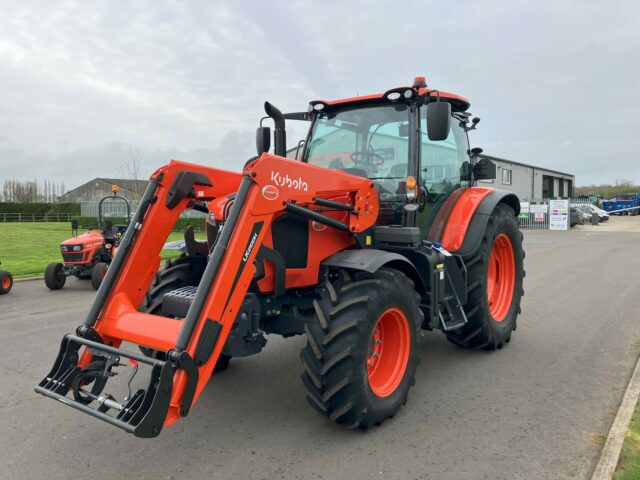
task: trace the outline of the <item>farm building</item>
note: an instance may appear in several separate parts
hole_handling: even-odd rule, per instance
[[[117,185],[120,189],[118,193],[134,202],[140,198],[148,184],[148,180],[134,180],[106,178],[96,178],[67,192],[59,197],[59,202],[70,203],[97,202],[104,197],[112,194],[112,186]]]
[[[480,181],[484,184],[492,184],[497,188],[514,192],[520,199],[537,199],[553,197],[572,197],[574,193],[575,175],[558,171],[513,161],[489,155],[481,154],[480,156],[496,163],[496,179]]]
[[[144,192],[148,182],[147,180],[136,180],[105,178],[96,178],[58,197],[60,202],[79,203],[81,207],[81,215],[94,217],[98,215],[98,203],[103,198],[112,195],[112,186],[115,185],[119,186],[118,195],[128,198],[132,210],[136,208],[139,200]],[[104,203],[103,208],[104,215],[121,217],[126,216],[127,211],[124,202],[120,201],[109,201]]]

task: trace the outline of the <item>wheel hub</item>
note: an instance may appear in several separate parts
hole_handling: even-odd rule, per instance
[[[490,256],[487,277],[487,294],[490,313],[497,322],[503,321],[507,315],[512,301],[515,285],[515,261],[513,248],[510,238],[505,234],[500,234],[495,238]]]
[[[407,367],[411,345],[411,337],[408,319],[402,310],[398,308],[389,308],[381,315],[374,326],[369,340],[366,364],[369,385],[374,394],[380,397],[385,397],[390,395],[397,389],[403,378]]]

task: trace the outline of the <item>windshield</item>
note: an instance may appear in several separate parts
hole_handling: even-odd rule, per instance
[[[378,180],[406,179],[408,172],[408,118],[408,107],[404,105],[388,105],[327,112],[320,112],[313,126],[309,146],[306,152],[306,161],[311,164],[331,169],[342,170],[351,174]]]

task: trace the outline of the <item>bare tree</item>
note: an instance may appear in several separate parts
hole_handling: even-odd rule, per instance
[[[53,181],[45,179],[41,182],[37,180],[33,180],[21,181],[13,179],[13,180],[4,180],[0,194],[0,200],[4,202],[15,203],[37,203],[41,202],[50,203],[54,203],[58,201],[58,196],[65,192],[64,183],[59,184]]]
[[[127,149],[127,158],[120,163],[120,176],[125,179],[133,181],[130,189],[132,192],[130,200],[136,204],[140,201],[143,192],[139,185],[139,180],[143,180],[142,173],[142,165],[144,157],[144,150],[139,147],[132,146]]]

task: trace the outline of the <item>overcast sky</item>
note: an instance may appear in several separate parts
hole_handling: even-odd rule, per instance
[[[640,183],[640,136],[635,125],[640,99],[640,1],[394,1],[216,1],[0,1],[0,180],[33,178],[63,180],[70,189],[96,176],[115,177],[131,146],[144,149],[144,171],[149,173],[172,158],[237,169],[254,153],[254,133],[266,99],[287,111],[305,110],[309,100],[338,98],[384,91],[395,86],[410,84],[414,75],[425,75],[430,86],[457,93],[471,99],[471,112],[483,119],[471,142],[490,154],[576,174],[577,185],[610,182],[619,177]],[[289,133],[289,145],[293,146],[301,134],[299,130]]]

